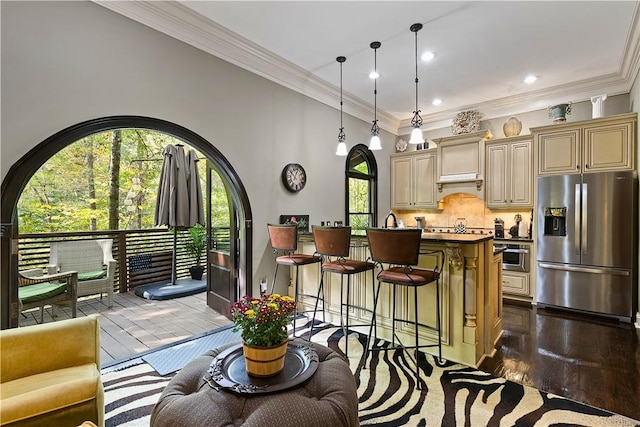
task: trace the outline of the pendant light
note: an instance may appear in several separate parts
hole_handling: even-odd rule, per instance
[[[342,64],[346,61],[346,57],[342,56],[337,56],[336,60],[340,65],[340,126],[338,136],[338,144],[336,152],[336,156],[347,156],[348,152],[347,151],[345,140],[346,140],[346,134],[344,133],[343,120],[343,93],[342,70]]]
[[[380,76],[377,72],[377,49],[381,46],[381,42],[375,41],[370,44],[370,46],[374,51],[374,72],[369,76],[373,76],[374,82],[374,116],[373,125],[371,129],[371,139],[369,145],[369,150],[382,150],[381,142],[379,137],[380,129],[377,123],[377,78]]]
[[[411,25],[410,29],[415,35],[415,50],[414,54],[415,60],[415,103],[416,101],[414,115],[411,121],[411,125],[413,129],[411,133],[411,137],[409,141],[410,144],[422,144],[424,140],[420,126],[422,125],[423,121],[420,115],[420,111],[418,108],[418,66],[417,43],[417,32],[421,30],[423,26],[420,22],[415,24]]]

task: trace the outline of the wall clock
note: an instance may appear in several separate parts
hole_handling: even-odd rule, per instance
[[[285,166],[282,172],[281,178],[284,185],[287,190],[293,192],[298,192],[303,189],[306,184],[307,177],[304,168],[300,165],[296,163],[290,163]]]

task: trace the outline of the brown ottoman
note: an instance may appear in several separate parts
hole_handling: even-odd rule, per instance
[[[322,345],[301,340],[297,337],[292,343],[311,345],[317,353],[319,362],[316,372],[310,379],[293,388],[273,393],[247,394],[238,394],[227,390],[217,391],[211,388],[203,379],[213,359],[224,350],[236,344],[231,343],[206,353],[193,360],[174,376],[161,395],[153,410],[151,417],[151,426],[209,426],[213,427],[232,426],[278,427],[311,426],[316,427],[359,426],[358,411],[358,399],[355,380],[347,364],[341,355]]]

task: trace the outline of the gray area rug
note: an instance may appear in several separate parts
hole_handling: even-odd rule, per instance
[[[241,339],[240,332],[233,332],[233,328],[226,328],[226,329],[192,340],[161,350],[153,352],[143,356],[142,359],[158,372],[158,374],[163,376],[178,371],[193,359],[211,349],[213,349],[232,341],[237,341]]]

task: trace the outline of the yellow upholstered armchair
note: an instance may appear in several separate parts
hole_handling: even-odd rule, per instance
[[[77,272],[71,271],[49,275],[43,275],[42,269],[30,269],[18,273],[18,294],[21,311],[36,307],[40,307],[40,323],[44,322],[44,308],[47,304],[52,306],[52,317],[54,305],[59,305],[63,304],[71,306],[72,318],[76,318],[77,294]]]
[[[5,426],[77,426],[88,420],[100,426],[104,426],[104,393],[100,375],[100,329],[97,317],[83,317],[44,324],[4,330],[0,331],[0,425]]]

